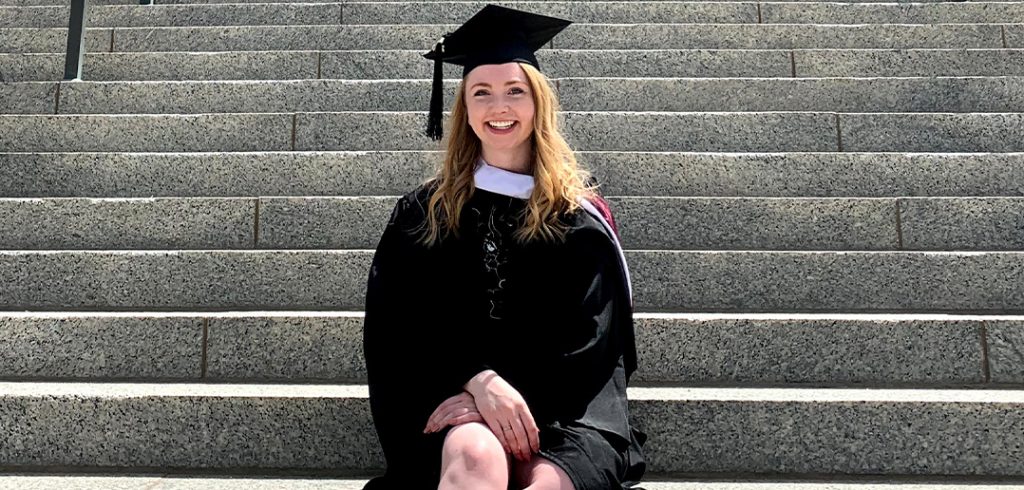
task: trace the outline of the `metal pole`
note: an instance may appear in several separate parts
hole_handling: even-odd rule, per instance
[[[68,30],[67,45],[64,76],[63,80],[67,81],[72,80],[81,80],[83,61],[84,63],[85,47],[87,0],[71,0],[71,6]]]

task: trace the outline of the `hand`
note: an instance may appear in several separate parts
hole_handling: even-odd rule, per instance
[[[539,430],[525,401],[520,393],[491,369],[480,373],[467,383],[467,388],[473,397],[480,414],[507,452],[511,453],[519,461],[529,461],[533,452],[540,451]]]
[[[470,422],[484,422],[477,408],[473,396],[469,393],[464,391],[459,394],[449,398],[440,404],[431,415],[424,430],[424,433],[436,432],[448,425],[456,426],[462,424]]]

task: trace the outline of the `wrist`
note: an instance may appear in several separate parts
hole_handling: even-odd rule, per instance
[[[463,387],[465,391],[469,392],[471,395],[476,396],[485,386],[488,381],[498,374],[490,369],[482,371],[467,381]]]

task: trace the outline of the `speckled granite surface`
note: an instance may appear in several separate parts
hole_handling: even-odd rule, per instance
[[[180,198],[140,199],[127,200],[78,198],[67,199],[0,200],[0,249],[15,250],[165,249],[233,249],[254,247],[255,199]]]
[[[633,197],[611,199],[623,246],[628,249],[692,250],[697,249],[727,250],[734,249],[773,250],[889,250],[898,248],[895,199],[825,199],[707,198],[657,198]]]
[[[798,48],[992,48],[1003,47],[999,25],[960,24],[932,25],[778,25],[756,24],[712,25],[658,25],[652,24],[618,25],[572,24],[553,43],[554,48],[593,48],[598,45],[603,49],[649,49],[653,46],[663,49],[713,48],[775,49]]]
[[[443,34],[451,30],[453,26],[437,25],[377,26],[329,25],[308,26],[255,26],[135,28],[117,29],[114,51],[217,51],[314,50],[392,49],[426,49]]]
[[[793,197],[838,196],[888,197],[895,196],[954,196],[991,195],[1024,196],[1024,154],[794,153],[747,154],[635,153],[582,153],[579,159],[592,169],[606,195],[705,196],[788,196]]]
[[[1008,25],[1004,26],[1006,43],[1006,47],[1011,48],[1024,48],[1024,25],[1018,25]]]
[[[892,317],[864,319],[795,315],[789,318],[721,315],[680,318],[661,315],[640,315],[635,319],[639,367],[632,380],[647,383],[711,383],[757,385],[792,383],[902,385],[919,387],[934,384],[980,384],[984,379],[982,369],[981,320],[899,318]]]
[[[1019,23],[1024,22],[1024,4],[1017,2],[971,2],[967,3],[945,2],[940,3],[871,5],[856,3],[796,3],[766,2],[761,9],[763,23],[773,23],[796,24],[802,23],[831,24],[920,24]]]
[[[993,320],[986,322],[989,352],[988,352],[992,382],[997,383],[1007,384],[1013,387],[1020,387],[1024,382],[1024,321],[1018,320]]]
[[[381,467],[382,461],[365,398],[307,396],[303,397],[250,396],[237,398],[225,392],[224,396],[160,395],[31,397],[0,397],[0,417],[6,425],[15,421],[24,431],[9,435],[0,447],[0,460],[11,465],[76,464],[80,465],[203,468],[229,467],[366,469]]]
[[[53,81],[60,80],[63,75],[63,55],[55,54],[27,53],[20,53],[0,54],[0,82],[45,81]]]
[[[977,113],[909,114],[843,114],[839,115],[844,151],[909,151],[932,152],[1024,152],[1024,113],[1008,113],[986,114]]]
[[[801,111],[868,112],[1024,112],[1024,78],[965,78],[864,78],[796,79],[788,78],[724,79],[702,78],[647,79],[625,78],[612,79],[574,78],[559,80],[559,95],[563,110],[612,111]],[[624,98],[619,94],[632,94]]]
[[[756,2],[721,2],[717,3],[683,2],[579,2],[550,1],[538,2],[513,2],[516,8],[540,14],[570,19],[580,23],[622,24],[645,23],[758,23]],[[460,23],[472,17],[487,2],[451,2],[432,5],[420,2],[349,2],[344,5],[343,16],[345,24],[417,24]]]
[[[195,115],[96,115],[0,116],[0,132],[8,136],[0,145],[0,152],[56,151],[215,151],[288,150],[291,146],[292,114],[199,114]]]
[[[89,26],[96,27],[177,26],[204,25],[216,26],[225,25],[256,25],[263,24],[284,25],[291,24],[298,25],[339,24],[341,16],[341,4],[258,4],[234,3],[211,5],[166,5],[158,4],[143,6],[137,4],[119,5],[96,5],[89,9]],[[69,14],[69,6],[52,6],[48,7],[0,7],[0,27],[66,27]]]
[[[285,248],[322,248],[326,249],[347,248],[375,249],[378,241],[398,198],[391,197],[281,198],[260,198],[259,247],[268,249]]]
[[[627,252],[638,311],[775,311],[780,312],[811,311],[928,311],[932,312],[981,311],[993,312],[1024,311],[1024,258],[1018,253],[960,253],[910,254],[895,252]]]
[[[597,24],[572,24],[558,37],[552,47],[563,49],[650,49],[692,49],[729,48],[752,49],[827,48],[1002,48],[1002,33],[999,25],[967,24],[921,25],[792,25],[736,24],[715,25],[687,24],[664,25],[654,24],[619,25]],[[441,35],[455,27],[451,25],[358,26],[354,25],[326,26],[259,26],[132,28],[117,29],[114,51],[169,51],[288,50],[413,49],[426,51]],[[1008,28],[1007,35],[1011,38],[1013,30]]]
[[[132,318],[62,317],[36,317],[32,318],[9,316],[0,313],[0,330],[4,333],[0,338],[0,378],[44,378],[81,379],[98,378],[199,379],[202,345],[202,320],[196,317],[156,318],[141,316]]]
[[[823,403],[812,401],[695,401],[677,405],[651,400],[633,400],[630,408],[650,437],[647,447],[649,471],[663,471],[670,468],[686,471],[730,472],[739,471],[786,473],[951,474],[1019,474],[1024,421],[1017,405],[1006,403],[920,403],[893,401],[856,401]]]
[[[599,151],[833,151],[837,148],[835,116],[827,113],[788,113],[776,112],[754,113],[678,113],[656,112],[631,113],[587,112],[565,112],[564,117],[567,139],[575,149]]]
[[[66,51],[67,32],[66,28],[6,28],[0,29],[0,53],[62,53]],[[87,51],[97,52],[110,50],[112,29],[99,29],[91,28],[87,29],[86,42]]]
[[[362,314],[342,316],[318,317],[251,317],[213,318],[209,320],[207,356],[207,378],[214,380],[236,379],[240,380],[267,379],[292,381],[329,380],[333,382],[366,382],[366,372],[362,349]]]
[[[0,154],[0,164],[4,178],[0,179],[0,196],[11,197],[77,196],[116,197],[184,196],[207,197],[298,195],[400,195],[411,190],[424,179],[433,174],[433,167],[441,158],[437,152],[374,152],[364,153],[272,152],[242,153],[68,153]]]
[[[903,246],[909,250],[1024,250],[1024,198],[950,198],[936,199],[904,198],[900,200]]]
[[[25,82],[23,83],[0,83],[0,114],[53,114],[56,107],[57,84],[49,82]]]
[[[87,55],[83,78],[90,81],[113,80],[272,80],[312,79],[317,77],[317,53],[312,51],[280,51],[258,52],[237,51],[233,52],[208,52],[94,53]]]
[[[0,308],[11,310],[108,310],[200,311],[206,309],[273,309],[356,310],[362,308],[367,274],[372,251],[127,251],[123,252],[0,252],[0,277],[22,277],[27,278],[0,290]]]
[[[426,80],[365,81],[343,80],[302,80],[268,81],[226,81],[124,82],[66,83],[62,85],[60,113],[73,114],[167,114],[279,112],[399,111],[424,110],[429,106],[431,82]],[[448,82],[446,100],[454,100],[455,82]]]
[[[913,50],[800,50],[795,52],[795,70],[798,77],[898,77],[921,76],[925,77],[942,76],[1024,76],[1024,50],[995,49],[947,50]]]

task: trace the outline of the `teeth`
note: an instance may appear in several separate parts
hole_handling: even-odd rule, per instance
[[[504,122],[491,121],[491,122],[487,123],[493,127],[500,129],[506,129],[512,126],[515,122],[516,121],[502,121]]]

